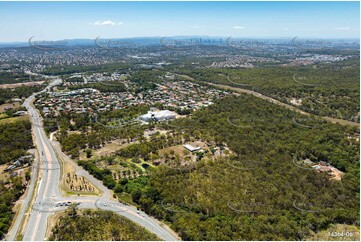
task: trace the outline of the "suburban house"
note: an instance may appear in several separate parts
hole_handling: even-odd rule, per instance
[[[200,147],[195,147],[191,145],[187,144],[183,145],[183,147],[192,152],[197,151],[201,149]]]

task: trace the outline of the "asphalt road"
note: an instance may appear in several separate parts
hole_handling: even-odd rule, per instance
[[[111,200],[110,191],[100,182],[96,180],[85,171],[77,167],[79,173],[86,176],[96,183],[97,187],[102,190],[103,194],[101,197],[88,197],[84,196],[80,197],[63,197],[59,189],[59,184],[61,177],[61,173],[60,164],[53,148],[45,133],[40,116],[35,108],[30,105],[35,98],[35,93],[24,102],[33,125],[33,131],[35,144],[40,155],[40,159],[35,161],[33,165],[33,175],[28,192],[23,202],[18,215],[13,223],[13,225],[7,236],[6,240],[15,240],[22,220],[24,217],[26,209],[31,199],[32,192],[36,186],[35,196],[35,200],[31,207],[31,212],[24,231],[23,238],[24,241],[43,241],[45,238],[49,216],[55,213],[67,209],[66,203],[79,203],[78,208],[97,208],[112,211],[124,216],[155,234],[161,239],[169,241],[173,241],[178,239],[169,230],[160,226],[159,222],[133,207],[122,204]],[[47,91],[49,87],[57,84],[61,80],[57,79],[45,89],[41,92]],[[39,173],[37,174],[37,168]]]

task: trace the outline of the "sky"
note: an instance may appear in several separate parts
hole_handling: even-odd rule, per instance
[[[150,37],[156,36],[160,37],[181,36],[188,35],[257,38],[287,38],[291,37],[308,38],[359,38],[360,32],[360,2],[353,2],[0,2],[0,42],[26,42],[31,38],[38,40],[89,39],[94,39],[99,36],[103,38]]]

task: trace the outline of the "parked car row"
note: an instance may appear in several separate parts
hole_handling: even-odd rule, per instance
[[[67,201],[69,202],[64,202],[58,203],[55,205],[56,207],[63,206],[69,206],[74,203]],[[73,204],[80,205],[80,202],[77,202]]]

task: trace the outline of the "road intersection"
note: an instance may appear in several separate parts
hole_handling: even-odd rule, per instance
[[[89,196],[64,197],[59,189],[59,185],[61,178],[61,167],[55,151],[44,130],[40,115],[32,105],[36,95],[48,91],[51,87],[60,83],[61,79],[56,79],[44,89],[44,90],[27,98],[23,104],[27,109],[28,113],[33,124],[33,139],[40,155],[40,159],[34,161],[32,176],[31,182],[18,214],[10,230],[7,235],[7,240],[16,240],[22,223],[25,222],[25,227],[22,239],[26,241],[44,241],[46,235],[48,220],[52,214],[65,210],[70,203],[77,203],[79,208],[99,209],[112,211],[127,218],[155,234],[161,239],[169,241],[178,240],[174,232],[160,225],[160,223],[143,212],[139,211],[135,208],[112,200],[110,191],[102,183],[91,176],[88,172],[77,166],[78,173],[84,176],[96,185],[102,192],[101,197]],[[23,221],[27,209],[32,200],[32,195],[34,191],[35,200],[30,207],[30,215],[27,221]]]

